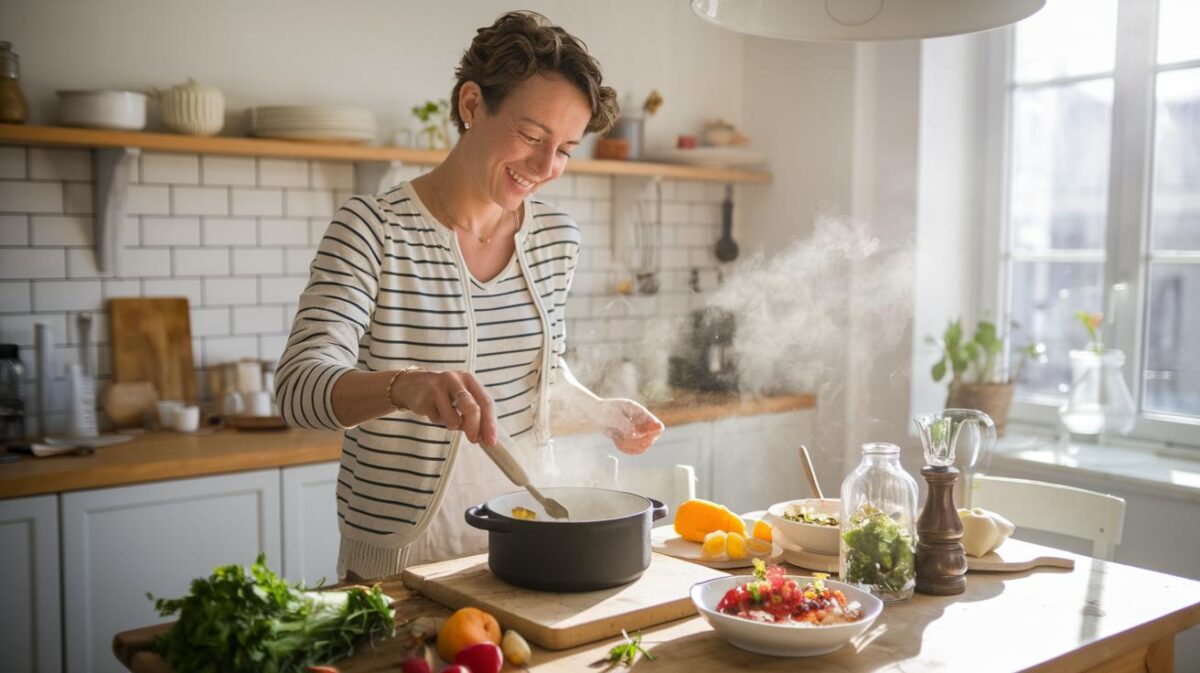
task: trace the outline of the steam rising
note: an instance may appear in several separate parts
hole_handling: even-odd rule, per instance
[[[738,266],[710,299],[711,306],[732,312],[737,317],[737,334],[734,346],[743,391],[754,393],[782,391],[838,392],[850,374],[847,362],[869,363],[873,354],[886,352],[897,346],[907,330],[912,314],[913,251],[908,241],[885,240],[871,232],[865,224],[827,216],[818,217],[812,235],[769,259],[759,255]]]

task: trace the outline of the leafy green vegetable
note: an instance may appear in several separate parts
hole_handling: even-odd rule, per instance
[[[859,509],[851,519],[849,529],[842,535],[847,547],[846,574],[845,581],[868,586],[878,593],[895,593],[903,591],[915,578],[914,551],[914,541],[887,514],[867,504]]]
[[[655,658],[648,652],[641,647],[641,633],[639,632],[631,638],[626,631],[622,630],[625,641],[613,647],[609,653],[609,662],[626,666],[632,666],[636,661],[639,654],[643,655],[646,659],[651,661]]]
[[[281,673],[304,670],[307,665],[331,663],[354,653],[355,644],[364,637],[390,636],[394,631],[393,613],[378,586],[368,590],[358,588],[325,594],[305,592],[302,582],[291,586],[268,568],[261,553],[252,566],[229,565],[216,568],[210,578],[193,579],[189,595],[176,599],[152,599],[161,616],[180,615],[173,629],[155,639],[153,649],[167,660],[177,673],[237,673],[246,672]]]

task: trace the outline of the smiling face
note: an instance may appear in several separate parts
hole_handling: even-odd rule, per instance
[[[495,109],[489,109],[483,100],[478,86],[471,82],[464,83],[460,96],[460,115],[471,126],[460,141],[460,146],[471,159],[466,165],[472,166],[472,179],[481,194],[507,211],[515,211],[528,196],[563,173],[571,153],[578,147],[591,117],[591,109],[584,94],[562,77],[535,75],[518,84]]]

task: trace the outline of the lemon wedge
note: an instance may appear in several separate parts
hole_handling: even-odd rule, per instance
[[[706,535],[702,544],[701,551],[701,558],[705,560],[718,560],[722,559],[726,556],[727,546],[727,534],[723,531],[715,531]]]

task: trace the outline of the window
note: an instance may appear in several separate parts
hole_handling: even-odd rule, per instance
[[[1046,345],[1046,361],[1023,365],[1014,416],[1050,422],[1070,385],[1069,351],[1086,346],[1086,332],[1073,317],[1077,310],[1104,313],[1103,343],[1126,352],[1125,377],[1140,411],[1135,436],[1200,446],[1200,38],[1200,3],[1195,0],[1048,0],[1044,9],[1002,35],[1006,105],[1000,259],[997,312],[1020,326],[1013,335],[1009,356],[1015,362],[1026,345],[1035,341]]]

